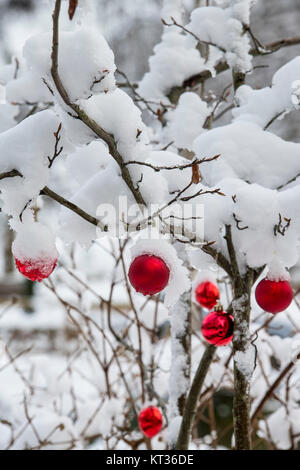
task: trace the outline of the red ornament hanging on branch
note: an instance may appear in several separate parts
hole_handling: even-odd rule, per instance
[[[164,261],[159,257],[149,254],[144,254],[136,257],[133,261],[130,266],[128,274],[130,282],[136,291],[141,293],[144,295],[153,295],[162,291],[167,285],[169,280],[170,270]]]
[[[220,297],[220,293],[219,289],[217,285],[209,281],[207,281],[200,283],[197,287],[195,293],[196,299],[200,306],[210,310],[215,307],[216,304]]]
[[[209,343],[216,346],[224,346],[231,342],[233,337],[234,324],[234,320],[232,316],[225,311],[221,310],[222,311],[214,311],[208,314],[204,319],[202,323],[202,333],[205,340]]]
[[[56,248],[54,236],[48,227],[39,222],[34,222],[31,213],[25,214],[26,220],[15,225],[14,227],[17,231],[16,237],[12,245],[12,252],[18,269],[20,273],[32,281],[40,281],[50,276],[56,266],[58,258],[58,252]]]
[[[148,407],[143,409],[140,413],[138,418],[139,426],[144,435],[151,438],[158,434],[162,428],[163,422],[162,414],[158,408],[153,406]]]
[[[255,293],[255,297],[258,304],[261,308],[267,312],[274,314],[278,313],[286,309],[291,304],[293,297],[293,291],[289,282],[285,280],[281,280],[277,281],[265,278],[259,282],[256,288]]]
[[[49,277],[55,268],[57,263],[57,259],[28,259],[21,261],[15,258],[15,262],[17,267],[21,274],[22,274],[26,277],[32,281],[37,281],[39,282],[48,277]]]

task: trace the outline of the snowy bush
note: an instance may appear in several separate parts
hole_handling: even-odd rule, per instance
[[[1,337],[0,360],[0,449],[206,449],[231,448],[298,449],[300,440],[299,402],[300,398],[299,233],[300,143],[287,141],[272,131],[272,124],[299,110],[300,56],[284,64],[264,87],[249,86],[248,77],[255,78],[257,56],[271,62],[275,51],[300,43],[298,36],[263,45],[251,28],[250,15],[254,0],[215,0],[189,9],[181,0],[164,0],[161,13],[163,33],[149,60],[149,69],[138,83],[134,83],[116,66],[113,50],[98,29],[94,10],[86,1],[70,2],[54,0],[45,5],[50,30],[31,36],[24,44],[23,55],[0,69],[0,82],[6,95],[0,106],[0,175],[1,209],[6,218],[3,232],[13,234],[12,253],[30,291],[33,281],[40,281],[30,302],[35,314],[25,315],[21,303],[13,297],[0,314]],[[140,418],[141,410],[156,407],[161,412],[150,430]],[[22,348],[9,339],[7,331],[13,327],[21,337]],[[216,321],[211,327],[200,328],[213,309]],[[17,270],[8,276],[11,281],[22,285]],[[50,340],[49,351],[44,352],[45,336]],[[226,70],[230,83],[221,80]],[[140,266],[129,271],[137,258]],[[150,289],[155,295],[141,295]],[[32,344],[30,331],[37,335]]]

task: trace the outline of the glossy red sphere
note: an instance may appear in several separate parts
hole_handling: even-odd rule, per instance
[[[201,306],[210,310],[215,306],[220,297],[220,293],[219,289],[217,285],[211,282],[207,281],[205,281],[198,285],[195,292],[196,299],[197,301]]]
[[[284,310],[289,306],[292,301],[293,297],[293,292],[290,283],[287,281],[275,281],[266,279],[262,279],[258,284],[256,288],[255,293],[256,300],[259,306],[264,310],[270,313],[275,314],[280,312]]]
[[[158,434],[162,427],[163,421],[162,414],[158,408],[153,406],[148,407],[143,409],[140,413],[138,418],[139,426],[141,430],[147,437],[151,438]]]
[[[163,290],[167,285],[169,280],[170,272],[169,268],[163,260],[156,256],[146,254],[136,257],[132,262],[128,273],[130,282],[136,291],[146,295],[153,295]]]
[[[33,260],[26,260],[22,262],[16,258],[15,259],[16,265],[21,274],[22,274],[26,277],[32,281],[37,281],[39,282],[43,279],[47,278],[52,273],[55,268],[57,263],[57,259],[49,259],[45,260],[41,259]]]
[[[216,346],[223,346],[227,345],[231,341],[233,337],[234,323],[233,317],[226,312],[222,311],[213,311],[206,316],[203,321],[202,326],[202,333],[204,338],[207,342]]]

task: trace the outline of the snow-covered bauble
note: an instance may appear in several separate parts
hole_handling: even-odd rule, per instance
[[[151,438],[158,434],[162,428],[163,420],[162,413],[156,406],[150,406],[143,409],[140,413],[138,418],[139,426],[144,435]]]
[[[48,277],[53,271],[57,263],[58,253],[55,244],[55,238],[49,229],[44,225],[35,221],[34,223],[23,224],[18,227],[18,232],[12,246],[12,250],[18,270],[26,277],[32,281],[40,281]]]
[[[278,313],[286,309],[291,304],[293,297],[293,292],[289,281],[285,280],[273,280],[265,278],[259,282],[256,288],[255,293],[255,297],[258,304],[261,308],[267,312],[274,314]]]
[[[21,274],[22,274],[26,277],[32,281],[40,281],[50,276],[55,268],[57,263],[57,259],[46,258],[34,259],[24,259],[23,262],[15,258],[15,262],[17,267]]]
[[[170,270],[164,261],[159,257],[149,254],[143,254],[135,258],[131,264],[128,275],[131,284],[137,292],[139,292],[145,295],[154,295],[163,290],[168,284],[170,274]]]
[[[200,306],[210,310],[215,306],[220,297],[220,294],[219,289],[217,285],[209,281],[205,281],[205,282],[200,283],[197,287],[195,291],[195,296],[197,301],[200,305]]]
[[[202,333],[205,340],[209,343],[216,346],[224,346],[231,342],[233,337],[234,323],[233,317],[229,314],[223,310],[221,311],[214,311],[208,314],[204,319],[202,325]]]

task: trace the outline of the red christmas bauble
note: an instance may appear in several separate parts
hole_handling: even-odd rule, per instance
[[[293,292],[291,286],[289,282],[284,280],[280,281],[269,280],[265,278],[259,282],[256,288],[255,293],[256,300],[259,306],[264,310],[270,313],[275,314],[280,312],[284,310],[291,304],[293,297]]]
[[[216,346],[223,346],[227,345],[231,341],[233,337],[234,323],[233,317],[224,311],[213,311],[207,315],[204,319],[202,323],[202,333],[204,338],[207,342]]]
[[[131,264],[128,275],[130,282],[136,291],[146,295],[153,295],[163,290],[169,282],[170,270],[164,261],[160,258],[156,256],[148,254],[144,254],[135,258]]]
[[[151,438],[160,432],[163,422],[162,414],[158,408],[153,406],[148,407],[143,409],[140,413],[138,418],[139,426],[141,430],[147,437]]]
[[[30,259],[22,261],[22,262],[16,258],[15,259],[16,265],[21,274],[28,278],[32,281],[36,281],[40,282],[43,279],[47,278],[52,273],[55,268],[57,263],[57,259],[38,259],[30,260]]]
[[[215,306],[220,297],[220,293],[219,289],[217,285],[211,282],[207,281],[205,281],[198,285],[195,292],[196,299],[197,301],[201,306],[210,310]]]

